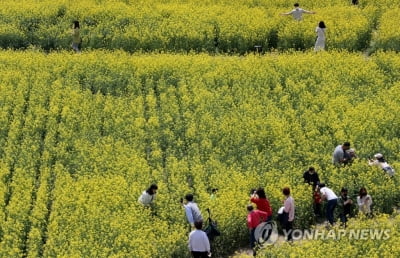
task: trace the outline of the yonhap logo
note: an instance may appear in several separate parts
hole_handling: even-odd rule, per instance
[[[279,236],[277,227],[276,222],[272,221],[268,222],[264,222],[258,225],[256,229],[255,230],[254,235],[256,242],[260,245],[271,245],[275,243],[278,239]]]

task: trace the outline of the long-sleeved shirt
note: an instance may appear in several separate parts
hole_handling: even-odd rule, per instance
[[[370,195],[366,195],[362,197],[358,196],[357,199],[357,203],[359,207],[359,211],[363,212],[364,213],[370,213],[371,211],[370,207],[372,203],[372,199]]]
[[[249,212],[247,216],[247,225],[249,229],[255,229],[258,225],[266,220],[268,216],[268,213],[265,212],[260,210],[254,210],[250,212]]]
[[[205,232],[201,230],[197,229],[196,229],[189,234],[189,241],[188,246],[190,251],[199,252],[210,252],[210,245],[209,240]]]
[[[184,206],[187,219],[190,224],[194,224],[194,222],[198,221],[203,220],[201,213],[196,203],[192,202],[189,202],[185,205]]]
[[[317,172],[312,173],[311,174],[308,170],[304,172],[303,176],[304,182],[310,184],[310,185],[312,184],[314,188],[320,181],[320,180]]]
[[[257,205],[257,209],[265,212],[269,215],[267,216],[272,216],[272,209],[268,200],[263,198],[259,198],[253,197],[249,200],[252,202],[256,204]]]
[[[284,210],[287,214],[288,212],[288,221],[290,222],[294,220],[295,210],[294,199],[290,196],[288,197],[287,197],[284,203]]]

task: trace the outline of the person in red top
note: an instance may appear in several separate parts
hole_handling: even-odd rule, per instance
[[[250,199],[251,202],[257,205],[257,209],[265,212],[268,214],[267,221],[271,220],[272,216],[272,209],[268,200],[266,197],[266,196],[265,192],[263,188],[258,188],[253,194]]]
[[[256,241],[254,233],[258,225],[266,221],[268,217],[268,213],[265,212],[258,209],[259,210],[254,210],[254,209],[253,205],[249,204],[247,207],[248,212],[247,219],[247,225],[250,231],[250,245],[253,250],[254,257],[256,253],[254,249]]]

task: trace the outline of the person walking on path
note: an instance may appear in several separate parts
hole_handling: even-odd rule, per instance
[[[325,50],[326,34],[326,26],[324,22],[322,21],[321,20],[315,30],[317,37],[315,44],[314,50],[317,51]]]
[[[201,220],[199,221],[194,222],[195,229],[194,230],[190,232],[189,237],[188,246],[193,258],[208,258],[211,254],[210,249],[210,245],[209,240],[206,234],[202,229],[203,225],[203,221]]]
[[[324,185],[326,184],[321,184],[320,183],[319,188],[321,195],[321,199],[322,201],[327,200],[326,213],[327,220],[328,220],[331,225],[334,225],[334,211],[337,205],[338,198],[334,192],[329,188]]]
[[[256,253],[255,248],[256,246],[255,231],[258,225],[266,221],[268,217],[268,213],[260,210],[259,209],[255,210],[253,206],[254,205],[249,204],[247,207],[248,214],[247,217],[247,225],[249,229],[250,239],[250,246],[253,250],[253,254],[255,257]]]
[[[73,23],[72,40],[72,47],[75,51],[75,52],[79,53],[81,49],[81,46],[82,40],[80,36],[80,26],[79,21],[74,21]]]
[[[294,5],[294,9],[289,12],[285,13],[281,13],[281,15],[292,15],[293,19],[297,21],[301,21],[302,19],[302,15],[303,13],[310,14],[315,14],[315,12],[311,11],[309,11],[302,9],[298,3],[295,3]]]
[[[264,189],[260,187],[254,192],[250,199],[251,202],[256,204],[257,205],[257,209],[265,212],[268,214],[267,219],[268,221],[271,220],[272,216],[272,209],[270,205],[270,203],[266,196]]]

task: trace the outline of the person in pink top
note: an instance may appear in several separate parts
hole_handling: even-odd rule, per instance
[[[268,200],[266,197],[266,196],[265,192],[263,188],[258,188],[252,195],[250,199],[251,202],[257,205],[257,209],[265,212],[268,214],[267,221],[271,220],[272,216],[272,209]]]
[[[254,249],[256,241],[254,233],[258,225],[267,220],[268,215],[269,214],[265,212],[258,209],[256,211],[253,206],[254,205],[249,204],[247,207],[248,214],[247,217],[247,225],[249,229],[250,233],[250,245],[253,250],[253,254],[255,255],[256,253]]]
[[[282,191],[286,199],[284,201],[284,209],[283,211],[285,215],[283,221],[282,226],[285,231],[285,235],[287,235],[287,241],[293,241],[292,235],[293,227],[293,223],[294,219],[295,211],[294,199],[291,197],[290,193],[290,189],[289,187],[285,187]]]

